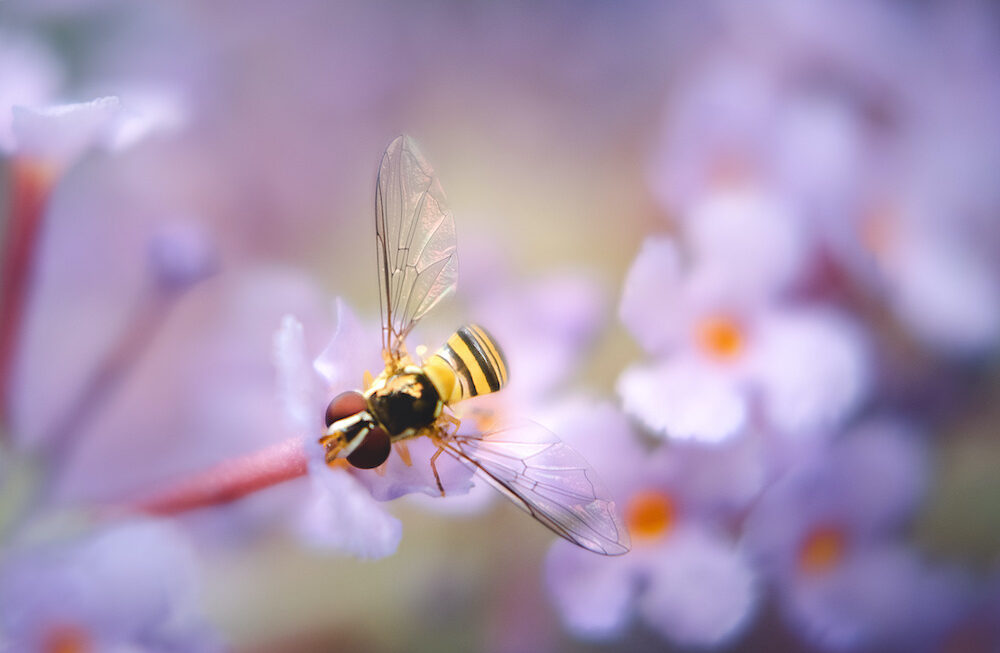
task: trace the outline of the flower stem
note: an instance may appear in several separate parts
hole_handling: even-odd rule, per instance
[[[256,452],[222,462],[204,471],[179,480],[140,500],[122,505],[108,512],[115,514],[127,514],[142,513],[161,515],[174,514],[194,509],[228,503],[252,493],[304,475],[308,472],[308,458],[302,438],[292,438]]]
[[[33,272],[34,254],[45,208],[55,177],[54,170],[46,164],[31,160],[14,158],[9,163],[9,211],[0,270],[0,425],[7,424],[10,397],[9,391],[17,346],[24,317],[26,302]]]

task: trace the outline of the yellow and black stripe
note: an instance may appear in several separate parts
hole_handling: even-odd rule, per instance
[[[486,330],[477,325],[466,325],[456,331],[434,357],[442,359],[455,375],[457,385],[446,403],[452,403],[468,397],[495,392],[501,389],[507,382],[508,374],[506,361],[499,347]]]

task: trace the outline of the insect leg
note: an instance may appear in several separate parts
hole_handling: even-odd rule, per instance
[[[446,413],[442,413],[439,419],[447,423],[451,427],[447,434],[452,435],[456,434],[461,423],[461,421],[453,415]]]
[[[446,495],[440,476],[436,466],[436,460],[441,454],[445,450],[444,447],[439,445],[439,447],[435,453],[430,457],[430,465],[434,475],[437,485],[442,497],[446,496]]]

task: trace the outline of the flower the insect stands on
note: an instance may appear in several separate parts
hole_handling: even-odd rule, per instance
[[[279,393],[292,424],[305,440],[312,493],[297,522],[299,533],[312,545],[341,551],[362,557],[382,557],[394,553],[402,536],[401,523],[380,504],[412,492],[420,492],[434,496],[440,495],[429,464],[434,448],[427,443],[415,442],[409,447],[410,465],[403,461],[397,453],[392,453],[381,469],[365,470],[355,468],[344,461],[332,469],[325,461],[325,449],[317,442],[325,427],[323,420],[326,406],[335,395],[361,388],[366,372],[373,373],[381,368],[379,329],[374,325],[364,325],[344,301],[337,299],[336,304],[337,323],[335,333],[325,349],[312,361],[306,354],[303,325],[292,316],[286,316],[274,340],[274,357],[278,371]],[[448,494],[459,494],[468,490],[471,473],[463,468],[444,466],[442,481]]]

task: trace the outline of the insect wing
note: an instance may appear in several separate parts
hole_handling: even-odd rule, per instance
[[[629,551],[631,541],[614,504],[584,458],[547,429],[536,424],[528,422],[479,435],[456,435],[443,441],[446,450],[476,472],[520,507],[557,534],[582,547],[603,555],[620,555]]]
[[[408,136],[399,136],[390,143],[382,157],[376,188],[376,234],[380,299],[384,349],[398,360],[403,340],[416,322],[443,298],[455,289],[457,282],[457,262],[454,218],[447,206],[443,191],[433,170]]]

